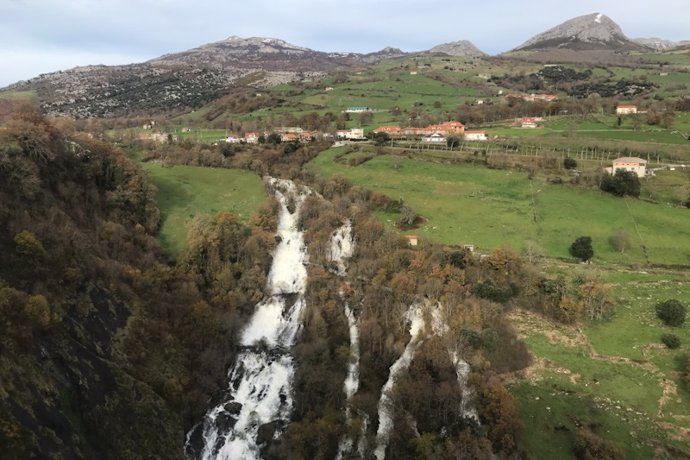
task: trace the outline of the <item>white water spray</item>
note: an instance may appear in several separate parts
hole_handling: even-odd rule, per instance
[[[393,427],[393,416],[394,412],[393,405],[392,390],[394,385],[402,373],[408,369],[421,342],[419,336],[424,327],[424,320],[422,314],[422,308],[418,305],[412,305],[407,313],[407,317],[410,322],[410,332],[411,338],[401,356],[390,368],[389,377],[382,390],[378,406],[378,412],[379,424],[376,437],[376,447],[374,454],[377,460],[383,460],[385,457],[385,452],[389,442],[390,432]]]
[[[255,313],[243,332],[240,343],[245,349],[238,357],[235,365],[229,374],[229,387],[223,401],[208,411],[202,422],[188,435],[187,452],[196,457],[204,460],[259,459],[261,444],[257,439],[263,426],[263,440],[274,439],[279,436],[292,411],[292,383],[295,370],[292,356],[288,353],[295,341],[301,326],[300,320],[305,304],[303,296],[306,290],[307,274],[305,265],[308,259],[302,233],[298,229],[299,211],[303,200],[309,192],[297,188],[291,181],[268,179],[281,205],[277,235],[280,241],[274,252],[272,265],[268,276],[267,290],[270,295],[256,306]],[[192,438],[201,436],[201,449],[194,448]],[[288,208],[290,199],[294,202],[295,210],[291,213]]]
[[[377,460],[384,460],[391,430],[393,427],[393,402],[391,394],[393,388],[400,375],[409,368],[416,351],[423,341],[421,334],[426,326],[423,314],[424,309],[418,305],[412,305],[406,314],[410,322],[410,332],[411,338],[400,358],[391,366],[389,377],[382,390],[378,406],[379,424],[376,440],[377,444],[374,454]],[[455,368],[461,393],[461,403],[460,412],[463,417],[472,418],[478,423],[479,419],[475,406],[476,393],[472,387],[468,385],[468,377],[471,370],[470,365],[462,359],[457,351],[448,349],[449,357]],[[430,334],[436,336],[442,336],[450,330],[443,317],[441,304],[432,305],[427,302],[424,308],[429,311],[431,322]]]
[[[346,425],[350,426],[352,419],[350,401],[359,389],[359,362],[360,358],[359,335],[359,326],[355,313],[349,305],[345,303],[345,314],[348,321],[350,344],[350,354],[348,363],[347,374],[343,389],[346,396],[346,405],[345,409]],[[342,277],[347,275],[347,267],[344,260],[351,258],[354,252],[354,242],[351,222],[347,221],[342,227],[334,232],[331,238],[330,260],[337,265],[337,274]],[[354,441],[350,436],[344,435],[340,442],[336,460],[341,460],[344,456],[352,452]],[[360,439],[360,449],[364,451],[365,447],[363,439]],[[368,419],[363,419],[364,434],[368,423]],[[343,297],[343,291],[340,296]]]

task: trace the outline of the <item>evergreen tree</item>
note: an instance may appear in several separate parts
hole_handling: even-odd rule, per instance
[[[591,237],[587,236],[579,236],[571,245],[569,251],[572,256],[578,258],[584,262],[588,261],[592,258],[594,253],[592,245],[592,241]]]

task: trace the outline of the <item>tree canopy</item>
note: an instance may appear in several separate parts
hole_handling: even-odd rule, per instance
[[[577,258],[585,262],[589,261],[593,257],[594,253],[592,245],[592,241],[591,237],[587,236],[580,236],[570,245],[569,251],[572,256]]]

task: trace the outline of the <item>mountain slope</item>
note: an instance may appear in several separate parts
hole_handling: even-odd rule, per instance
[[[669,40],[662,39],[657,37],[650,37],[648,38],[637,38],[631,39],[636,43],[653,49],[659,51],[663,51],[678,47],[688,43],[687,41],[683,41],[677,42]]]
[[[293,45],[281,40],[269,38],[230,38],[179,53],[165,55],[144,63],[119,66],[88,66],[41,75],[33,79],[12,85],[7,89],[19,91],[35,91],[44,112],[53,115],[69,115],[77,117],[96,117],[129,115],[134,113],[169,111],[199,107],[225,94],[236,85],[270,86],[275,84],[320,77],[330,72],[362,65],[355,55],[338,55],[315,51]]]
[[[608,50],[613,51],[650,50],[646,46],[636,43],[628,38],[623,32],[620,26],[608,17],[600,13],[595,13],[574,18],[533,37],[514,50],[542,50],[554,48],[576,50]]]

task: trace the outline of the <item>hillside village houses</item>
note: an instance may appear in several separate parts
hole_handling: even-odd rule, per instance
[[[543,121],[543,117],[527,117],[519,120],[520,126],[522,128],[530,129],[534,129],[540,127],[537,122]]]
[[[641,158],[635,157],[623,157],[613,160],[612,167],[605,168],[606,172],[613,175],[619,170],[634,172],[639,178],[645,177],[647,173],[646,168],[647,161]]]
[[[634,114],[638,113],[638,111],[637,106],[633,105],[618,105],[616,108],[616,114],[619,115],[623,115]]]
[[[338,130],[336,134],[337,138],[343,140],[362,140],[366,139],[364,135],[364,130],[361,128],[354,128],[347,130]]]
[[[428,136],[423,137],[422,140],[423,143],[434,144],[440,144],[445,145],[447,141],[447,140],[445,136],[437,132],[434,133]]]
[[[477,130],[471,131],[467,130],[469,131],[465,131],[464,138],[465,140],[470,141],[487,141],[488,139],[486,131]]]
[[[346,108],[345,113],[360,113],[372,111],[373,110],[368,107],[364,106],[358,106],[354,107],[350,107]]]
[[[465,128],[462,123],[455,121],[450,121],[439,124],[432,125],[422,128],[412,127],[402,128],[398,126],[385,126],[379,127],[373,130],[374,135],[375,134],[383,132],[393,137],[400,136],[430,136],[437,133],[443,136],[460,136],[464,135]]]
[[[529,94],[513,93],[505,94],[505,98],[508,99],[512,98],[515,99],[521,99],[527,102],[538,102],[536,101],[553,102],[558,100],[558,96],[550,94],[541,94],[533,93]]]

